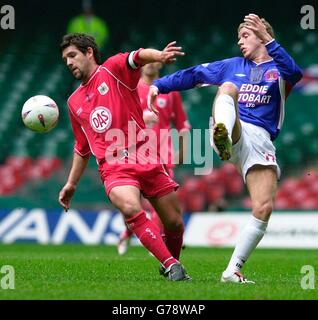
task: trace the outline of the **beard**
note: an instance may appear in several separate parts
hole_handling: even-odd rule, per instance
[[[77,68],[73,71],[71,71],[74,77],[78,80],[82,80],[83,78],[83,72]]]

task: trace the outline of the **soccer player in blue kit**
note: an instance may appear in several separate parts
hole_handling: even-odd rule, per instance
[[[213,104],[212,116],[209,124],[211,145],[222,160],[229,160],[237,167],[247,185],[252,203],[252,216],[240,235],[229,263],[221,277],[221,282],[246,283],[255,283],[245,278],[241,272],[242,267],[265,234],[269,219],[273,209],[280,169],[276,161],[275,150],[273,142],[278,135],[283,124],[285,103],[286,99],[292,88],[302,78],[302,72],[290,56],[274,38],[274,33],[270,23],[254,14],[248,14],[238,28],[238,44],[243,56],[204,64],[178,71],[155,81],[148,94],[148,105],[154,112],[158,112],[153,105],[157,94],[183,90],[205,85],[219,85],[218,91]]]

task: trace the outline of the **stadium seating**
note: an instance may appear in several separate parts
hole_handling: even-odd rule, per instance
[[[189,176],[185,177],[178,192],[179,198],[183,203],[183,207],[185,211],[189,212],[206,210],[214,205],[218,210],[218,204],[221,203],[223,204],[225,199],[233,199],[237,196],[241,196],[244,189],[243,181],[232,164],[226,163],[218,168],[214,168],[210,174],[201,176]],[[219,210],[223,209],[223,205]]]
[[[302,174],[297,177],[290,177],[283,180],[279,187],[276,198],[275,208],[278,210],[290,210],[294,209],[309,210],[313,210],[318,209],[318,169],[306,169]],[[246,208],[251,208],[251,204],[249,198],[245,198],[243,202]]]

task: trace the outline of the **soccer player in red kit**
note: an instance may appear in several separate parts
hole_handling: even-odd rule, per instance
[[[133,140],[131,136],[143,136],[145,128],[137,89],[141,66],[156,61],[168,64],[176,61],[176,57],[184,55],[180,47],[176,47],[174,42],[170,43],[161,51],[153,49],[141,49],[127,53],[120,53],[111,57],[101,64],[99,50],[93,38],[87,35],[75,33],[64,36],[60,47],[63,60],[76,79],[81,80],[81,84],[68,99],[69,113],[75,140],[73,162],[66,184],[59,193],[59,201],[66,211],[70,208],[70,203],[80,179],[86,167],[91,153],[95,156],[99,168],[99,172],[109,198],[113,204],[123,215],[128,228],[134,232],[144,247],[150,251],[160,262],[165,271],[164,275],[171,281],[189,280],[187,273],[179,261],[184,229],[180,206],[175,191],[178,185],[170,177],[158,159],[153,163],[143,163],[143,157],[139,157],[139,151],[143,149],[145,142],[141,139]],[[161,237],[159,228],[147,218],[140,201],[141,194],[150,200],[151,204],[155,207],[164,225],[171,233],[171,239],[165,243]]]
[[[155,79],[158,79],[160,75],[160,71],[164,65],[160,62],[154,62],[145,65],[142,69],[142,76],[138,84],[138,91],[143,112],[143,118],[147,127],[153,130],[157,137],[157,149],[160,150],[161,161],[172,179],[174,177],[173,168],[177,162],[179,164],[183,163],[183,157],[186,152],[186,135],[191,127],[187,118],[187,116],[183,108],[181,96],[179,92],[172,92],[168,94],[160,94],[156,101],[156,107],[161,110],[159,116],[149,110],[147,104],[147,97],[150,87]],[[120,255],[126,253],[131,238],[133,234],[127,227],[120,235],[117,248]],[[169,234],[169,230],[165,229],[161,222],[161,221],[155,210],[152,207],[150,214],[151,220],[158,225],[164,238],[166,234]],[[171,126],[172,124],[179,133],[179,149],[177,153],[174,153],[170,132]]]

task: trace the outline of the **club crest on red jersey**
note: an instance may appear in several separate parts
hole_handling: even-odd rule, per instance
[[[103,82],[98,88],[98,90],[101,95],[105,95],[109,90],[109,89],[105,82]]]
[[[157,99],[157,104],[160,108],[164,108],[165,107],[167,103],[166,99],[159,97]]]
[[[101,133],[106,131],[111,126],[112,120],[112,116],[110,111],[107,107],[99,106],[92,110],[90,114],[90,124],[94,131],[98,133]]]

